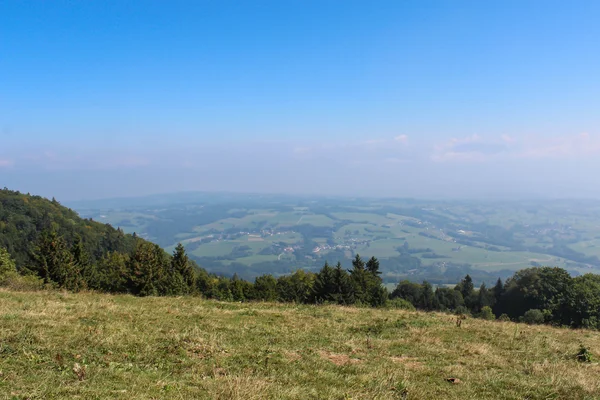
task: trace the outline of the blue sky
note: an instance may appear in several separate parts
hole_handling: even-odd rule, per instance
[[[600,2],[594,1],[302,1],[13,1],[0,2],[0,185],[69,200],[191,190],[215,190],[429,197],[464,197],[494,195],[600,196],[600,190],[592,186],[600,166]]]

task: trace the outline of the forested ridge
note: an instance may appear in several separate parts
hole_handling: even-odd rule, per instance
[[[226,277],[208,273],[190,260],[180,243],[170,256],[161,247],[112,226],[81,218],[74,211],[62,206],[57,201],[5,189],[0,192],[0,284],[11,287],[56,287],[76,291],[88,289],[113,293],[128,293],[136,295],[198,295],[225,301],[274,301],[304,303],[328,303],[382,307],[416,308],[427,311],[445,311],[472,315],[487,319],[499,318],[574,327],[600,328],[600,275],[588,274],[574,278],[561,268],[537,267],[518,271],[504,283],[500,279],[492,289],[483,284],[477,290],[469,274],[454,288],[433,286],[426,281],[420,284],[402,280],[390,294],[382,284],[379,262],[375,257],[365,260],[356,255],[349,270],[338,263],[334,267],[326,263],[317,274],[300,270],[284,276],[262,275],[251,282],[236,277]]]

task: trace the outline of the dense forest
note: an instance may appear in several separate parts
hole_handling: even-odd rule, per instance
[[[416,283],[402,280],[390,294],[382,284],[379,260],[373,257],[365,261],[357,254],[353,260],[351,268],[347,270],[339,262],[333,267],[327,263],[316,273],[300,270],[278,277],[268,274],[257,277],[252,283],[235,275],[227,277],[209,273],[189,259],[182,245],[178,245],[171,256],[157,245],[104,224],[81,218],[73,211],[60,205],[57,201],[3,189],[0,193],[0,285],[19,288],[25,282],[27,287],[53,287],[76,291],[87,289],[113,293],[129,293],[135,295],[198,295],[225,301],[275,301],[319,304],[326,303],[380,307],[414,308],[429,311],[447,311],[490,319],[496,318],[573,327],[600,328],[600,275],[587,274],[573,278],[562,268],[536,267],[518,271],[504,283],[500,279],[492,289],[483,284],[477,290],[469,274],[455,287],[433,287],[430,282]]]

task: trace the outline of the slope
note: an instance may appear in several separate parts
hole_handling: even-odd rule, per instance
[[[458,329],[451,315],[390,310],[262,303],[226,303],[189,297],[173,298],[139,298],[126,295],[76,294],[53,292],[14,292],[0,291],[0,396],[19,398],[254,399],[591,399],[600,398],[599,364],[578,362],[575,357],[581,344],[590,349],[595,360],[600,356],[600,332],[468,319]],[[458,378],[458,383],[449,383],[446,378]]]
[[[90,219],[83,219],[74,211],[63,206],[54,199],[50,200],[40,197],[9,190],[5,188],[0,191],[0,247],[6,248],[19,267],[27,267],[35,263],[36,247],[43,233],[49,231],[54,231],[69,245],[75,242],[76,236],[80,237],[87,254],[91,257],[90,261],[95,262],[108,252],[130,253],[135,247],[135,238],[131,235],[124,234],[122,230],[116,229],[109,225],[96,222]]]

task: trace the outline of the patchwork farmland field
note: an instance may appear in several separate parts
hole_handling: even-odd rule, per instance
[[[492,283],[499,277],[508,277],[513,271],[536,265],[560,266],[575,274],[600,271],[600,202],[585,201],[495,202],[451,202],[390,199],[299,198],[287,196],[243,195],[212,195],[197,193],[169,203],[159,197],[140,198],[138,203],[130,199],[122,207],[117,200],[110,201],[111,208],[103,208],[89,202],[72,205],[83,216],[106,222],[154,241],[170,252],[179,241],[200,265],[214,272],[252,278],[264,273],[282,274],[300,268],[317,271],[325,262],[349,264],[349,260],[357,253],[367,257],[374,256],[380,259],[385,282],[395,282],[399,279],[429,280],[437,284],[454,283],[457,277],[469,272],[478,281]]]

